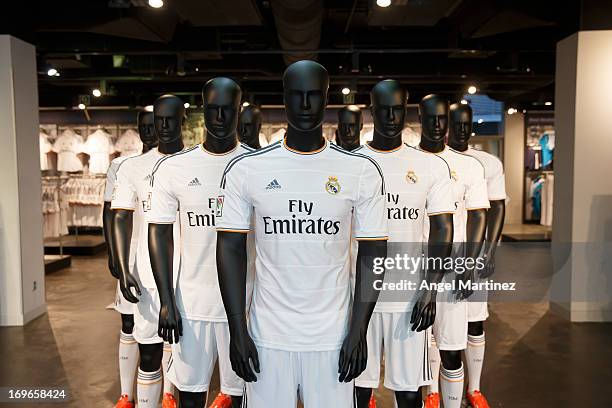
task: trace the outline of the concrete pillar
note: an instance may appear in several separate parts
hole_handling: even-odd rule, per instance
[[[504,167],[507,195],[509,199],[506,204],[505,224],[522,224],[523,204],[524,164],[525,135],[524,137],[524,116],[521,112],[511,115],[505,114],[504,127]]]
[[[41,199],[41,179],[39,155],[38,120],[38,98],[35,47],[11,36],[0,35],[0,110],[0,239],[0,326],[23,325],[46,311],[45,298]]]
[[[609,259],[612,253],[612,30],[581,31],[559,42],[557,47],[555,103],[556,138],[555,147],[555,171],[553,225],[553,257],[555,272],[551,294],[552,308],[572,321],[612,321],[612,263]]]

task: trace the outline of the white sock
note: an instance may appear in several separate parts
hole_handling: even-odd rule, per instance
[[[465,354],[468,372],[468,391],[471,393],[476,390],[480,390],[480,380],[484,361],[485,349],[485,333],[479,336],[474,336],[468,335],[468,345]]]
[[[169,343],[164,342],[163,349],[162,365],[163,373],[163,394],[167,393],[174,394],[174,386],[169,380],[167,375],[170,358],[172,354],[171,347]]]
[[[427,394],[435,393],[439,393],[439,376],[441,359],[439,350],[433,339],[428,351],[429,355],[429,359],[432,377],[432,383],[428,386],[428,390]]]
[[[133,402],[134,382],[136,375],[136,370],[138,366],[139,354],[138,345],[131,334],[126,334],[121,331],[120,336],[118,357],[119,359],[119,369],[121,389],[121,395],[126,394],[129,400]]]
[[[161,367],[159,370],[152,372],[148,372],[142,371],[139,367],[138,372],[138,383],[137,388],[138,404],[138,408],[157,408],[158,406],[162,389],[162,372]]]
[[[463,393],[464,375],[463,364],[458,370],[447,370],[442,366],[440,371],[441,391],[441,400],[444,408],[460,408],[461,406]]]

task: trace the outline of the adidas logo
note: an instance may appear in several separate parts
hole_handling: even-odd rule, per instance
[[[275,178],[274,180],[269,183],[266,188],[266,190],[276,189],[280,189],[282,188],[281,186]]]
[[[201,186],[201,184],[197,177],[188,183],[188,186],[192,187],[195,186]]]

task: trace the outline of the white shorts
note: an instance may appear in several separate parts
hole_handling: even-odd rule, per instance
[[[297,406],[298,397],[303,400],[304,408],[319,408],[323,407],[350,408],[354,406],[354,382],[342,383],[338,381],[339,350],[298,352],[271,349],[258,347],[258,354],[260,366],[260,374],[256,373],[257,381],[246,383],[246,390],[243,400],[243,406],[248,408],[293,407]]]
[[[229,355],[229,344],[230,340],[229,327],[226,322],[213,322],[187,319],[182,318],[183,333],[178,344],[172,344],[172,355],[168,368],[168,378],[180,391],[193,392],[204,392],[208,391],[211,378],[217,357],[219,361],[220,383],[221,392],[228,395],[241,396],[244,391],[244,381],[236,375],[231,366]]]
[[[456,302],[450,301],[436,302],[436,315],[432,330],[433,335],[437,344],[439,350],[453,351],[458,350],[464,350],[467,346],[468,314],[468,302],[464,301]]]
[[[135,304],[130,302],[125,299],[120,289],[120,285],[119,280],[117,283],[115,301],[106,308],[111,308],[115,310],[121,314],[130,315],[134,314]]]
[[[141,295],[138,302],[134,308],[134,326],[133,335],[135,340],[140,344],[155,344],[162,343],[163,339],[158,336],[158,322],[161,305],[158,293],[156,289],[147,288],[141,287]]]
[[[488,308],[488,302],[468,302],[468,322],[476,322],[485,321],[489,317]]]
[[[384,347],[385,374],[384,383],[385,388],[395,391],[418,391],[420,386],[432,384],[432,377],[428,356],[429,348],[428,331],[415,332],[411,330],[410,313],[396,313],[374,312],[370,321],[367,334],[368,356],[368,363],[366,369],[354,382],[357,387],[378,389],[380,378],[381,356]]]

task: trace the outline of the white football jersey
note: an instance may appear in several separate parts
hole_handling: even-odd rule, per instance
[[[488,198],[490,201],[501,200],[506,200],[505,179],[503,166],[501,160],[495,156],[489,153],[471,148],[468,148],[464,153],[469,155],[477,159],[481,163],[484,168],[487,187]]]
[[[475,158],[456,151],[446,145],[443,151],[434,154],[445,160],[449,167],[452,183],[453,196],[455,211],[453,218],[454,233],[453,240],[455,243],[466,242],[467,210],[486,209],[490,208],[483,166]],[[429,228],[429,224],[427,219],[426,234],[428,238]]]
[[[155,148],[143,154],[126,158],[119,166],[111,204],[111,209],[119,209],[134,210],[133,227],[133,234],[137,234],[138,238],[136,253],[136,265],[137,275],[144,287],[155,289],[156,287],[151,267],[148,248],[148,227],[144,216],[150,209],[151,172],[156,162],[164,156]],[[175,272],[178,265],[178,245],[174,245],[174,262]],[[174,228],[174,239],[177,243],[178,228]]]
[[[192,320],[223,321],[227,320],[220,292],[216,264],[216,204],[219,184],[225,168],[229,161],[240,155],[254,150],[240,143],[234,150],[223,154],[217,154],[206,151],[201,143],[189,149],[163,158],[155,166],[152,179],[151,209],[145,214],[148,223],[173,223],[180,226],[180,240],[174,244],[181,247],[179,272],[176,288],[176,300],[179,311],[183,317]],[[175,223],[178,210],[179,222]]]
[[[351,301],[351,288],[349,250],[352,235],[360,240],[386,240],[388,235],[386,214],[384,181],[381,169],[375,161],[366,156],[345,151],[327,141],[321,149],[307,153],[299,152],[288,147],[283,140],[260,150],[238,157],[230,162],[225,170],[217,203],[217,225],[219,231],[248,232],[254,217],[256,256],[256,267],[254,288],[249,319],[249,331],[257,346],[290,351],[323,351],[340,349],[347,331]]]
[[[435,155],[429,154],[405,144],[391,151],[378,151],[367,144],[354,151],[373,158],[381,166],[386,185],[386,215],[388,220],[389,238],[389,243],[397,243],[393,248],[414,257],[420,257],[423,248],[425,223],[429,216],[445,213],[454,213],[455,209],[449,168],[445,161]],[[410,299],[406,302],[398,302],[393,299],[385,299],[384,292],[375,308],[375,312],[411,312],[414,299]]]

